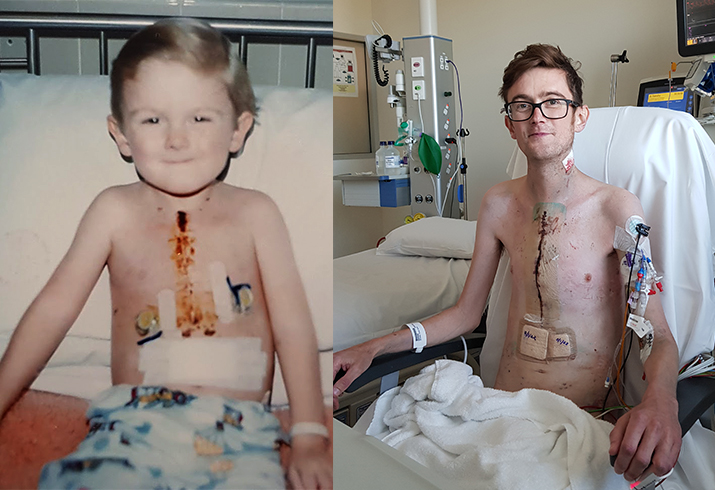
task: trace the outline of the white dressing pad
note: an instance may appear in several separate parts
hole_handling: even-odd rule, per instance
[[[261,348],[262,342],[258,337],[238,338],[223,338],[158,339],[141,347],[140,352],[139,370],[145,373],[144,384],[185,384],[226,388],[244,391],[257,391],[262,389],[267,366],[267,355]]]
[[[630,252],[634,250],[636,241],[625,229],[617,226],[615,230],[613,246],[615,250],[620,250],[624,252]]]
[[[625,230],[633,237],[635,238],[638,233],[636,227],[638,224],[645,223],[642,217],[634,215],[627,219],[625,226]]]
[[[520,344],[520,352],[524,355],[539,360],[546,360],[548,348],[549,331],[529,324],[523,326],[522,336]]]
[[[174,291],[170,289],[164,289],[158,293],[157,298],[159,314],[159,323],[164,335],[170,335],[177,331],[176,314],[176,300]]]

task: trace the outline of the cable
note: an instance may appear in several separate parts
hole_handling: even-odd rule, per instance
[[[376,32],[381,35],[384,35],[385,33],[383,29],[379,23],[375,20],[372,20],[372,25]]]
[[[691,377],[715,377],[715,358],[711,355],[707,353],[700,354],[695,357],[686,365],[681,368],[679,372],[678,381]]]
[[[373,45],[373,61],[374,71],[377,83],[382,87],[385,87],[389,82],[389,74],[387,70],[383,65],[382,69],[385,76],[385,81],[382,80],[379,72],[378,59],[375,45]]]
[[[421,100],[419,96],[418,96],[417,100],[418,106],[418,110],[420,118],[420,130],[422,134],[423,132],[424,134],[424,125],[422,113],[421,108]],[[420,138],[421,136],[421,134],[420,133]]]
[[[615,384],[615,389],[616,395],[620,402],[625,405],[622,400],[620,390],[620,384],[623,384],[625,393],[625,384],[623,380],[624,377],[625,363],[629,357],[632,346],[632,330],[629,339],[629,346],[624,360],[623,352],[627,328],[628,318],[631,312],[628,302],[631,294],[631,284],[633,269],[636,261],[639,242],[642,234],[639,231],[631,261],[628,280],[626,287],[626,307],[622,337],[614,353],[614,359],[609,370],[606,381],[609,385],[604,402],[603,408],[605,411],[605,405],[612,389]],[[616,367],[616,372],[612,383],[610,380],[611,369],[615,363]],[[620,358],[617,364],[616,357]]]
[[[453,180],[457,175],[458,172],[455,169],[455,171],[452,175],[448,183],[445,193],[444,199],[442,205],[442,212],[440,212],[440,216],[444,215],[443,214],[445,204],[446,206],[446,201],[448,197],[451,186]]]
[[[460,122],[458,135],[460,134],[463,127],[463,107],[461,95],[461,84],[457,66],[451,59],[448,59],[447,62],[453,65],[455,69],[456,79],[457,77],[458,96],[460,111]]]
[[[435,175],[429,172],[428,171],[428,176],[429,174],[433,185],[433,195],[437,197],[437,189]],[[439,201],[436,199],[434,199],[434,203],[439,217],[443,216],[441,210],[439,206]]]
[[[457,87],[459,104],[460,118],[459,128],[456,134],[457,138],[457,145],[458,153],[457,155],[455,173],[457,172],[464,158],[467,149],[463,147],[465,137],[469,135],[469,130],[463,127],[464,112],[461,91],[461,79],[459,74],[457,65],[450,59],[446,61],[454,66],[457,83]],[[454,195],[456,191],[454,191],[452,195],[452,200],[449,209],[452,209],[454,205]],[[465,218],[467,214],[467,203],[465,198],[464,205]],[[464,184],[466,189],[466,173],[465,176],[465,180]]]
[[[463,363],[467,364],[468,353],[467,344],[464,336],[459,335],[462,341],[464,350],[464,356]]]
[[[626,291],[626,317],[624,323],[623,331],[620,349],[618,371],[617,369],[615,380],[616,385],[615,389],[617,397],[621,400],[621,394],[618,382],[620,380],[624,387],[624,393],[625,391],[625,384],[622,378],[625,377],[624,371],[625,367],[625,363],[630,353],[632,345],[632,335],[628,351],[625,357],[623,355],[623,351],[627,327],[628,316],[630,315],[631,311],[628,302],[631,294],[630,287],[633,269],[637,258],[638,248],[641,235],[640,231],[638,231],[637,237],[630,268]]]

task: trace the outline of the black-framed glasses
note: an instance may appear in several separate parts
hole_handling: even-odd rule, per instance
[[[529,120],[532,116],[537,107],[546,119],[560,119],[565,117],[568,113],[569,106],[578,107],[578,104],[571,100],[567,99],[549,99],[538,103],[533,103],[525,101],[517,101],[505,104],[501,112],[505,112],[511,121],[518,122]]]

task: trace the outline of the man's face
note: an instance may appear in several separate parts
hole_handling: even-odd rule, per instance
[[[517,141],[519,147],[526,156],[529,162],[563,160],[571,150],[575,132],[580,132],[585,126],[588,116],[588,108],[584,106],[576,108],[570,106],[566,117],[559,119],[546,119],[540,109],[536,108],[531,118],[525,121],[513,122],[505,115],[505,124],[510,133],[511,137]],[[566,75],[561,69],[535,68],[524,73],[508,91],[507,102],[523,101],[537,103],[551,99],[572,99],[573,95],[569,89],[566,79]]]
[[[179,196],[192,195],[212,183],[224,168],[230,152],[236,152],[241,148],[246,133],[251,126],[252,116],[247,111],[236,119],[225,84],[219,75],[202,74],[177,62],[149,59],[139,65],[135,78],[126,82],[123,93],[124,99],[122,110],[124,122],[121,128],[110,115],[109,128],[122,154],[131,157],[139,173],[148,184],[166,193]]]

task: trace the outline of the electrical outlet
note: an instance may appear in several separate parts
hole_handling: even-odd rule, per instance
[[[413,77],[425,77],[424,64],[424,57],[411,57],[411,72]]]
[[[426,96],[424,84],[424,80],[412,80],[412,96],[413,100],[425,100]]]

